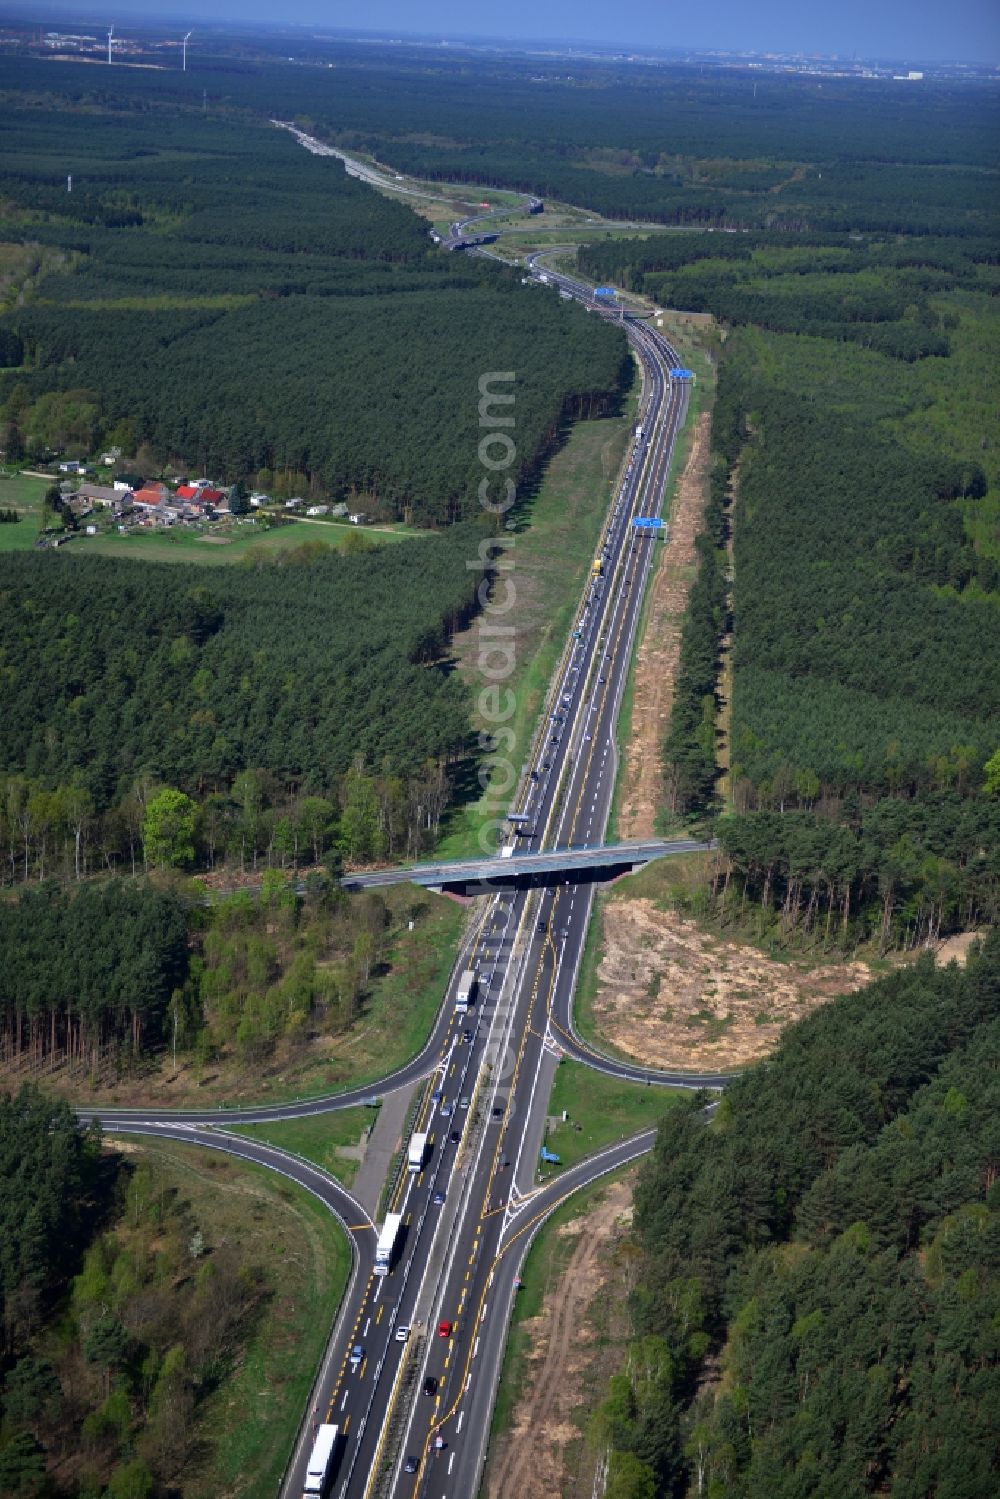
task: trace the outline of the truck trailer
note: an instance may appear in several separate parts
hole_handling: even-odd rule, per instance
[[[320,1499],[325,1493],[333,1467],[338,1434],[338,1425],[323,1424],[319,1426],[316,1438],[308,1462],[303,1491],[303,1499]]]
[[[417,1173],[422,1170],[427,1150],[428,1136],[427,1132],[415,1132],[411,1138],[408,1150],[408,1172]]]
[[[374,1271],[376,1275],[385,1276],[390,1271],[397,1244],[402,1218],[399,1213],[388,1213],[386,1217],[376,1246]]]
[[[461,976],[456,993],[455,1010],[459,1013],[466,1013],[474,998],[477,984],[476,975],[472,970],[466,970]]]

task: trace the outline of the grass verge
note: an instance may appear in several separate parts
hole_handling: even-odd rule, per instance
[[[198,1429],[206,1444],[206,1456],[200,1470],[185,1481],[185,1499],[212,1499],[221,1492],[233,1499],[273,1499],[310,1393],[312,1381],[349,1277],[352,1254],[345,1235],[328,1211],[311,1195],[266,1171],[199,1148],[170,1144],[132,1145],[190,1202],[196,1219],[211,1224],[213,1241],[252,1242],[252,1256],[265,1274],[272,1293],[241,1360],[206,1403]]]
[[[261,1140],[299,1156],[326,1171],[348,1188],[352,1185],[359,1165],[359,1147],[369,1134],[377,1116],[377,1108],[358,1106],[330,1114],[256,1124],[247,1124],[231,1132],[253,1139]]]
[[[541,1180],[579,1163],[604,1147],[657,1125],[667,1110],[679,1101],[683,1091],[625,1081],[596,1071],[582,1063],[564,1057],[557,1070],[549,1102],[549,1116],[559,1119],[547,1129],[546,1147],[560,1156],[561,1166],[545,1165],[540,1174]],[[561,1118],[563,1110],[569,1115],[565,1123]]]
[[[674,448],[665,486],[663,512],[668,520],[672,520],[680,476],[684,473],[694,438],[698,415],[706,404],[710,406],[715,384],[715,375],[711,363],[697,344],[667,321],[665,332],[698,378],[691,390],[684,427]],[[631,736],[638,651],[644,640],[648,624],[656,575],[660,568],[670,564],[668,540],[647,573],[637,630],[616,731],[619,765],[623,763]],[[623,783],[620,773],[617,778],[609,815],[608,836],[612,840],[618,836],[618,818]]]
[[[576,423],[561,450],[552,458],[536,495],[526,504],[508,554],[514,566],[507,575],[516,590],[516,608],[509,618],[515,629],[515,669],[503,686],[513,692],[516,708],[505,730],[504,756],[517,770],[524,763],[551,677],[559,660],[593,560],[634,417],[634,398],[623,416]],[[479,830],[507,806],[507,800],[486,793],[456,808],[437,851],[439,858],[456,858],[480,853]],[[475,694],[488,684],[477,671],[478,629],[475,623],[453,641],[460,672]],[[496,728],[473,713],[475,729]]]

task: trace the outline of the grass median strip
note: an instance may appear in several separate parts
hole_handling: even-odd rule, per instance
[[[636,1134],[644,1129],[655,1128],[666,1111],[678,1101],[682,1091],[622,1080],[600,1072],[582,1063],[564,1058],[558,1068],[549,1101],[549,1124],[546,1135],[545,1147],[560,1157],[560,1163],[541,1166],[541,1178],[574,1165],[605,1147]]]
[[[301,1118],[244,1125],[230,1132],[252,1139],[262,1141],[301,1157],[324,1170],[348,1188],[352,1185],[363,1154],[364,1146],[377,1117],[377,1109],[369,1106],[360,1106]]]
[[[503,687],[513,693],[515,712],[503,729],[514,737],[503,753],[517,771],[525,761],[549,682],[564,649],[606,518],[612,490],[631,431],[635,398],[632,394],[625,416],[577,422],[548,466],[536,495],[526,503],[508,554],[513,567],[508,576],[517,594],[509,619],[515,630],[516,665]],[[479,796],[473,780],[466,801],[454,812],[437,853],[444,859],[480,854],[478,835],[481,826],[497,815],[496,796]],[[453,641],[460,673],[476,694],[488,684],[478,670],[479,626],[475,623]],[[495,726],[473,715],[474,725],[487,731]]]

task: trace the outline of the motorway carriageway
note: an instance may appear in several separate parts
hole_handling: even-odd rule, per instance
[[[331,1493],[342,1499],[406,1496],[464,1499],[477,1492],[515,1280],[534,1229],[574,1183],[589,1180],[650,1148],[652,1133],[608,1151],[539,1189],[536,1169],[551,1081],[560,1055],[568,1051],[615,1072],[620,1064],[596,1055],[573,1037],[569,1009],[590,915],[592,888],[569,885],[553,890],[501,890],[485,904],[471,949],[480,994],[470,1014],[450,1013],[438,1038],[437,1066],[413,1126],[430,1136],[430,1156],[422,1172],[401,1176],[390,1208],[403,1214],[403,1244],[390,1274],[361,1283],[341,1340],[340,1361],[323,1413],[344,1436]],[[616,778],[616,727],[648,570],[657,540],[634,530],[633,517],[659,515],[676,434],[685,418],[688,387],[669,378],[674,352],[658,334],[640,324],[627,327],[645,372],[640,424],[602,541],[603,576],[590,581],[516,808],[530,817],[540,847],[603,839]],[[420,1461],[416,1475],[404,1472],[407,1457]],[[349,1356],[355,1343],[365,1350],[357,1364]],[[448,1337],[436,1335],[441,1322],[452,1324]],[[404,1342],[395,1335],[400,1324],[410,1329]],[[622,1063],[619,1075],[641,1074]]]
[[[342,1435],[331,1495],[433,1495],[467,1499],[478,1487],[515,1280],[531,1237],[549,1210],[573,1188],[647,1151],[652,1133],[613,1147],[540,1188],[535,1173],[551,1082],[560,1054],[569,1053],[618,1076],[691,1086],[719,1086],[720,1077],[664,1074],[602,1057],[573,1034],[570,1006],[592,904],[593,887],[566,885],[554,890],[501,890],[488,900],[455,965],[477,971],[480,995],[466,1016],[446,1005],[421,1056],[376,1087],[380,1094],[431,1073],[413,1126],[430,1134],[429,1158],[422,1172],[400,1176],[389,1206],[404,1218],[399,1252],[389,1276],[373,1275],[375,1230],[350,1196],[293,1156],[201,1127],[324,1112],[360,1101],[373,1087],[300,1104],[227,1111],[100,1111],[106,1128],[211,1144],[284,1171],[326,1201],[352,1232],[356,1266],[321,1379],[315,1418],[336,1422]],[[517,807],[531,818],[539,847],[603,840],[615,782],[617,724],[647,574],[658,540],[631,527],[633,517],[659,515],[674,442],[686,412],[688,388],[668,375],[675,353],[661,336],[638,322],[625,324],[645,374],[639,424],[602,540],[603,575],[590,581],[532,757]],[[283,1491],[298,1498],[312,1432],[306,1422]],[[583,288],[549,271],[548,280],[578,296]],[[416,1476],[402,1472],[408,1454],[420,1459]],[[454,1325],[448,1338],[435,1336],[443,1319]],[[355,1343],[365,1350],[355,1366],[349,1356]],[[412,1329],[404,1342],[395,1335],[400,1323]],[[436,1385],[433,1395],[420,1393],[428,1376]]]

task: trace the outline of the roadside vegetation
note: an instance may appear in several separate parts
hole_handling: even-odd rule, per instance
[[[258,893],[247,891],[206,906],[141,880],[87,881],[72,893],[50,885],[0,903],[0,931],[5,960],[0,978],[0,1068],[51,1079],[53,1086],[120,1104],[143,1101],[163,1106],[327,1094],[376,1079],[404,1063],[423,1046],[444,991],[466,921],[466,912],[448,900],[408,886],[349,896],[314,877],[300,896],[280,877],[272,877]],[[92,934],[81,948],[79,931]]]
[[[710,310],[730,324],[719,377],[708,523],[682,641],[680,669],[664,748],[664,805],[674,822],[705,825],[722,809],[717,831],[726,857],[712,879],[711,915],[724,927],[824,952],[863,945],[881,955],[996,920],[1000,896],[991,850],[1000,842],[996,729],[1000,690],[993,640],[1000,582],[993,524],[998,480],[989,431],[996,381],[983,367],[984,348],[997,348],[992,253],[975,234],[957,227],[950,238],[887,239],[747,234],[716,244],[704,236],[672,235],[591,247],[581,257],[593,275],[614,274],[643,293]],[[719,651],[733,619],[731,708],[723,809],[717,799]],[[732,524],[733,598],[726,580]]]
[[[545,695],[563,650],[600,539],[612,490],[632,430],[634,394],[624,416],[576,423],[546,469],[536,492],[529,492],[515,510],[513,530],[505,540],[502,577],[510,582],[516,599],[508,620],[513,628],[514,668],[502,686],[513,695],[514,712],[503,726],[504,757],[517,769],[526,761]],[[470,778],[446,822],[437,853],[443,858],[480,854],[479,830],[511,806],[514,788],[502,798],[488,787],[485,792]],[[477,618],[452,639],[459,671],[471,694],[473,728],[489,734],[496,725],[478,711],[479,694],[490,687],[478,659],[484,640]]]
[[[232,1132],[257,1140],[261,1140],[300,1157],[323,1169],[348,1188],[352,1186],[358,1168],[362,1146],[377,1119],[377,1108],[358,1106],[323,1115],[254,1124],[242,1124]]]
[[[351,1252],[336,1222],[308,1195],[262,1171],[215,1154],[172,1144],[102,1148],[97,1132],[78,1128],[65,1107],[30,1088],[0,1099],[4,1258],[0,1280],[4,1333],[0,1362],[3,1438],[0,1444],[0,1488],[20,1499],[126,1499],[171,1492],[204,1499],[221,1491],[254,1499],[273,1494],[292,1445],[325,1336],[346,1285]]]
[[[665,1112],[679,1101],[679,1091],[617,1079],[569,1058],[563,1058],[557,1069],[549,1101],[549,1122],[545,1139],[545,1146],[560,1157],[560,1165],[541,1164],[539,1171],[543,1179],[570,1167],[606,1147],[659,1124]]]
[[[516,1294],[497,1396],[491,1433],[491,1464],[496,1442],[509,1431],[518,1401],[527,1383],[533,1355],[533,1339],[524,1324],[533,1322],[543,1312],[572,1252],[574,1240],[582,1230],[588,1214],[620,1176],[610,1176],[574,1194],[551,1214],[534,1239],[525,1259],[521,1275],[522,1285]]]
[[[634,1484],[618,1492],[683,1495],[693,1486],[740,1496],[798,1493],[823,1485],[839,1492],[934,1494],[956,1482],[958,1494],[983,1495],[992,1488],[995,1398],[989,1330],[996,1315],[998,1288],[992,1246],[999,1204],[989,1165],[996,1098],[997,999],[1000,942],[995,932],[962,971],[936,968],[931,957],[827,1006],[787,1031],[769,1063],[748,1070],[727,1092],[714,1122],[707,1126],[696,1097],[669,1111],[636,1190],[635,1233],[641,1253],[634,1296],[636,1340],[593,1418],[594,1458]]]

